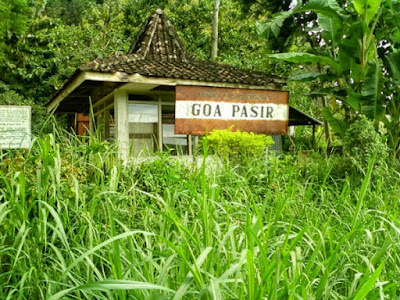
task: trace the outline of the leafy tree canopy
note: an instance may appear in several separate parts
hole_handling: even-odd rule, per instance
[[[28,19],[28,5],[26,0],[2,0],[0,3],[0,39],[3,39],[6,35],[17,34],[22,34],[25,29]]]

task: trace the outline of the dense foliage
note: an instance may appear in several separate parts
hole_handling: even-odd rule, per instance
[[[400,33],[399,29],[400,11],[400,2],[396,0],[391,1],[371,0],[358,0],[339,2],[335,0],[310,0],[303,3],[299,1],[293,9],[279,13],[271,20],[259,24],[258,29],[267,38],[271,35],[278,36],[283,25],[287,19],[299,14],[313,16],[313,22],[305,22],[306,27],[303,31],[309,41],[311,48],[306,52],[292,52],[269,55],[272,58],[300,64],[313,63],[317,66],[290,79],[298,81],[320,81],[320,87],[312,91],[312,95],[325,97],[323,113],[324,117],[330,124],[337,135],[343,138],[347,129],[356,119],[358,114],[362,114],[374,121],[376,129],[382,121],[388,132],[388,139],[392,154],[398,155],[400,147],[400,140],[396,135],[400,128],[399,113],[399,80],[400,58],[398,50],[400,45]]]
[[[114,161],[114,146],[91,139],[89,144],[72,137],[56,133],[37,139],[29,152],[4,152],[0,164],[0,285],[0,298],[5,299],[129,299],[290,299],[298,298],[307,299],[395,299],[399,297],[400,254],[398,245],[400,232],[398,195],[399,189],[398,173],[388,167],[385,177],[371,177],[374,167],[373,160],[363,174],[333,174],[335,164],[329,159],[316,157],[306,165],[291,156],[256,160],[241,171],[228,165],[192,164],[163,155],[124,167]],[[319,168],[318,160],[326,164]]]
[[[74,71],[79,66],[88,60],[127,52],[145,19],[158,8],[162,8],[173,23],[187,46],[189,52],[203,58],[208,58],[210,54],[212,0],[194,2],[190,1],[150,1],[146,0],[130,1],[64,0],[42,1],[34,0],[28,8],[28,0],[6,1],[0,8],[0,12],[5,16],[1,18],[0,47],[0,94],[12,90],[37,103],[44,104],[50,97]],[[240,5],[230,1],[221,7],[220,36],[220,60],[253,68],[258,62],[254,59],[262,60],[261,54],[266,46],[265,42],[257,41],[257,35],[251,19],[247,19],[239,10]]]
[[[321,119],[325,119],[338,137],[343,138],[346,130],[359,112],[366,115],[375,122],[375,129],[381,121],[385,125],[387,143],[393,156],[400,155],[399,54],[399,1],[361,0],[348,1],[338,0],[270,1],[230,0],[223,1],[220,8],[218,61],[289,77],[297,82],[288,84],[291,91],[291,104]],[[144,21],[156,8],[161,7],[175,25],[178,32],[192,54],[205,59],[210,57],[212,11],[214,1],[138,0],[134,1],[116,0],[54,0],[50,1],[34,0],[3,0],[0,5],[0,104],[29,104],[34,106],[34,133],[38,132],[46,118],[43,106],[81,64],[94,58],[126,53]],[[333,142],[327,125],[325,131],[328,145]],[[258,21],[258,30],[267,40],[260,39],[254,25]],[[290,53],[268,56],[273,51]],[[271,62],[271,58],[282,60],[279,62]]]
[[[215,130],[205,137],[204,141],[206,142],[205,146],[213,153],[217,154],[225,163],[229,162],[238,163],[263,157],[268,147],[274,144],[272,137],[264,135],[257,134],[239,131],[232,131],[230,128],[225,130]]]
[[[354,167],[359,169],[367,165],[369,161],[375,157],[375,174],[385,163],[389,163],[389,151],[382,135],[375,130],[371,122],[365,117],[359,117],[359,119],[349,126],[345,133],[343,149],[344,154]],[[355,171],[354,168],[349,167],[349,172]]]
[[[206,59],[210,57],[211,25],[213,0],[196,1],[148,0],[127,1],[123,0],[53,0],[49,1],[35,0],[4,0],[0,4],[0,104],[28,104],[34,106],[34,129],[41,128],[45,118],[44,106],[81,64],[96,58],[103,58],[111,55],[126,53],[146,18],[158,8],[162,8],[168,17],[172,21],[191,54]],[[259,40],[254,26],[255,18],[250,18],[242,12],[240,4],[234,1],[227,1],[221,6],[219,28],[219,61],[239,66],[261,70],[267,70],[269,63],[265,55],[268,43]]]

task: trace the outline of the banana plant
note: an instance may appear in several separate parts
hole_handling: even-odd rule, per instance
[[[398,157],[400,156],[400,51],[394,48],[394,51],[386,55],[386,62],[388,66],[388,71],[391,75],[391,80],[388,85],[389,93],[387,104],[387,114],[384,123],[387,130],[388,145],[393,151],[395,156]]]
[[[382,62],[377,53],[377,40],[374,33],[381,15],[381,0],[353,0],[346,8],[342,8],[335,0],[311,0],[303,5],[300,0],[298,5],[291,10],[275,15],[273,19],[267,22],[257,24],[258,33],[267,38],[272,34],[277,36],[285,19],[298,13],[315,13],[317,17],[312,33],[320,35],[323,44],[317,54],[305,53],[287,53],[273,54],[268,57],[272,59],[282,60],[295,63],[316,63],[320,65],[323,72],[314,72],[293,76],[290,80],[321,80],[323,88],[312,94],[328,96],[341,101],[341,108],[346,111],[344,121],[337,119],[329,108],[324,108],[324,116],[338,135],[343,135],[354,116],[360,113],[367,116],[378,124],[385,116],[385,98],[382,94],[383,83]]]

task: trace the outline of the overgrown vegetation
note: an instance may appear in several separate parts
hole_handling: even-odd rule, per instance
[[[29,152],[11,151],[3,152],[0,165],[0,280],[0,298],[5,299],[164,299],[298,299],[316,299],[395,299],[399,297],[400,254],[399,249],[399,174],[387,165],[385,177],[372,177],[375,159],[369,159],[369,166],[363,165],[364,175],[344,174],[340,177],[331,175],[335,165],[330,158],[322,158],[327,165],[318,169],[317,157],[305,165],[291,156],[256,160],[243,171],[225,164],[219,168],[197,167],[163,155],[124,167],[114,161],[114,146],[91,139],[89,145],[73,137],[55,133],[37,139]]]
[[[273,36],[277,37],[284,24],[294,16],[298,16],[305,21],[301,32],[310,45],[310,49],[270,55],[271,58],[298,64],[313,64],[309,69],[289,78],[294,81],[312,81],[316,83],[310,95],[317,98],[322,98],[324,118],[330,125],[336,135],[343,138],[347,129],[357,120],[357,114],[363,114],[373,121],[376,129],[382,125],[387,132],[389,147],[393,156],[398,156],[400,145],[397,133],[400,127],[399,120],[399,84],[400,56],[399,52],[400,38],[399,24],[400,10],[400,2],[396,0],[385,1],[377,0],[357,0],[347,1],[325,0],[297,1],[291,10],[281,12],[266,22],[258,24],[259,32],[266,38]],[[328,128],[326,128],[326,136],[329,144],[333,141]]]
[[[348,163],[349,171],[350,173],[359,171],[375,156],[375,173],[379,173],[379,170],[385,169],[385,164],[390,163],[389,154],[389,149],[386,144],[384,136],[375,130],[373,123],[363,116],[349,126],[349,127],[346,131],[343,140],[343,152]]]
[[[241,163],[255,159],[260,159],[264,157],[268,146],[270,146],[274,144],[272,137],[264,135],[238,131],[234,131],[230,128],[225,130],[215,130],[205,137],[205,147],[208,147],[211,152],[217,155],[226,163],[231,162],[235,164]]]
[[[400,152],[399,57],[399,1],[362,0],[344,1],[324,0],[284,1],[232,0],[221,4],[219,54],[217,61],[291,77],[291,103],[313,114],[322,112],[331,127],[325,127],[327,145],[336,143],[343,147],[343,155],[310,151],[303,157],[287,154],[265,158],[263,150],[269,142],[268,138],[244,133],[218,132],[209,136],[205,145],[204,161],[189,164],[163,153],[124,167],[115,158],[116,145],[89,137],[83,139],[59,131],[35,137],[31,150],[0,151],[0,299],[332,299],[400,299],[400,178],[398,157]],[[139,0],[56,0],[52,1],[2,0],[0,4],[0,103],[33,105],[33,133],[54,129],[47,120],[43,105],[81,63],[99,57],[126,53],[144,19],[158,7],[162,7],[189,48],[189,52],[203,58],[209,57],[211,15],[213,1]],[[258,39],[253,25],[256,20],[266,21],[260,31],[282,34],[267,42]],[[206,159],[208,152],[219,155],[224,163],[216,165]],[[282,61],[272,65],[267,54],[275,50],[292,52],[269,56]],[[336,141],[331,141],[330,128],[336,133]],[[308,101],[305,92],[315,98],[315,102]],[[315,148],[326,148],[320,139]],[[270,14],[285,10],[271,19]]]

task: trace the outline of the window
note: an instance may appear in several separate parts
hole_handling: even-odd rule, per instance
[[[183,134],[176,134],[174,133],[175,125],[173,124],[163,124],[163,146],[165,150],[170,150],[172,154],[188,154],[188,136]]]
[[[159,149],[158,145],[161,144],[164,151],[170,151],[170,153],[174,155],[181,154],[189,154],[189,144],[187,135],[174,133],[175,125],[175,107],[174,102],[158,102],[153,101],[149,103],[130,101],[128,107],[129,132],[133,156],[151,153],[156,151]]]
[[[134,156],[151,153],[157,150],[157,140],[158,112],[158,104],[145,104],[129,103],[128,109],[129,131],[132,149]]]

